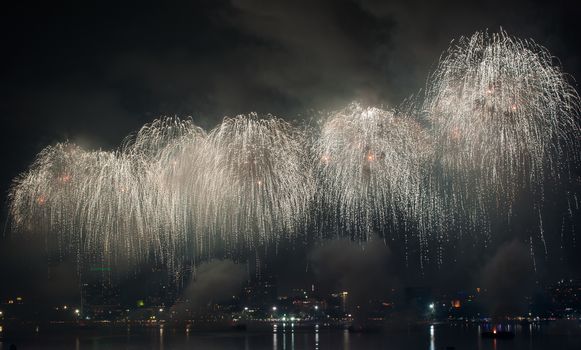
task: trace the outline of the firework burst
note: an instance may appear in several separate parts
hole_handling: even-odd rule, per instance
[[[579,106],[578,95],[559,68],[553,64],[553,59],[545,49],[532,42],[512,38],[502,31],[498,34],[478,33],[468,38],[462,38],[445,53],[428,85],[424,109],[433,125],[432,132],[437,141],[439,152],[437,161],[441,163],[445,176],[454,177],[455,187],[469,186],[469,191],[488,203],[495,202],[497,206],[505,208],[513,203],[520,190],[538,190],[547,177],[554,178],[559,169],[560,158],[566,151],[570,156],[577,147],[579,132],[577,121]]]
[[[532,42],[515,39],[502,32],[495,34],[480,33],[458,40],[444,55],[430,81],[423,99],[404,112],[352,104],[325,117],[317,126],[300,129],[272,116],[261,119],[255,114],[226,119],[209,133],[194,125],[190,119],[163,118],[146,125],[114,151],[88,151],[69,143],[60,143],[42,150],[28,170],[15,180],[9,195],[11,221],[15,230],[39,232],[62,250],[78,254],[79,262],[97,260],[111,263],[124,258],[136,264],[153,256],[175,272],[184,262],[205,259],[220,251],[232,255],[289,240],[347,237],[364,242],[374,235],[397,240],[404,236],[406,248],[411,234],[418,238],[421,261],[427,260],[430,240],[442,247],[454,232],[477,232],[490,221],[495,212],[508,212],[523,192],[534,199],[532,209],[542,223],[543,186],[549,181],[569,179],[565,168],[576,162],[579,139],[579,97],[546,50]],[[442,250],[438,248],[437,260],[442,262]]]
[[[322,216],[320,229],[339,235],[347,235],[354,239],[367,240],[374,231],[383,235],[397,226],[402,227],[405,223],[418,217],[418,205],[423,192],[421,187],[424,173],[423,167],[432,147],[427,134],[413,119],[395,115],[394,112],[376,108],[364,108],[357,104],[352,104],[348,108],[331,114],[323,123],[318,137],[313,145],[314,167],[317,179],[318,190],[317,201]]]

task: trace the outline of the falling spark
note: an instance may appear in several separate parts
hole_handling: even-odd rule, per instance
[[[440,265],[444,255],[442,245],[453,240],[452,232],[483,232],[485,246],[493,235],[488,228],[492,217],[499,213],[510,219],[514,203],[525,192],[534,199],[530,209],[539,217],[539,237],[547,251],[541,211],[544,198],[543,186],[549,181],[571,181],[562,170],[579,160],[579,96],[546,50],[532,42],[512,38],[502,31],[497,34],[478,33],[458,41],[444,55],[429,81],[425,95],[408,109],[392,110],[354,104],[325,116],[318,127],[299,128],[271,115],[261,119],[255,114],[228,118],[207,133],[188,119],[162,118],[144,126],[114,151],[89,151],[67,142],[50,146],[41,151],[28,170],[15,179],[9,195],[11,224],[15,230],[39,232],[65,250],[77,253],[81,263],[95,261],[114,263],[122,258],[136,264],[151,258],[163,262],[175,273],[186,262],[206,259],[219,251],[233,255],[246,250],[309,238],[347,237],[364,242],[375,235],[405,242],[406,265],[411,241],[419,244],[422,267],[432,254]],[[438,245],[434,255],[428,250],[432,241]],[[532,236],[529,243],[535,267]]]

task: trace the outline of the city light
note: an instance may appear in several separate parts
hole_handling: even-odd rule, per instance
[[[273,306],[272,309],[272,311],[277,311],[277,307],[275,306]]]

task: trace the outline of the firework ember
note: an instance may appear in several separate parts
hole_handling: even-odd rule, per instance
[[[81,260],[128,260],[137,263],[152,257],[176,269],[187,260],[206,259],[219,250],[228,254],[277,244],[284,239],[343,237],[364,241],[375,235],[395,239],[415,233],[423,257],[432,239],[442,245],[448,235],[466,226],[475,231],[495,211],[509,209],[524,191],[535,199],[531,206],[540,214],[545,183],[567,178],[562,169],[577,162],[579,97],[547,51],[532,42],[515,39],[502,32],[496,34],[478,33],[454,43],[444,55],[430,80],[423,100],[414,104],[421,107],[407,112],[363,106],[354,103],[325,117],[317,127],[299,128],[272,116],[261,119],[256,114],[228,118],[208,133],[188,119],[163,118],[147,124],[115,151],[88,151],[69,143],[60,143],[42,150],[28,170],[16,179],[10,193],[10,217],[15,230],[40,232],[64,250],[76,252]]]

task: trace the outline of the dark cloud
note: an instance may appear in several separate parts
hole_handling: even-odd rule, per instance
[[[532,37],[550,44],[547,40],[549,21],[547,14],[559,11],[558,7],[535,4],[529,1],[513,1],[509,2],[497,0],[468,3],[464,1],[425,2],[420,0],[400,1],[360,0],[361,7],[378,18],[392,18],[394,22],[394,29],[390,38],[388,59],[385,63],[387,73],[390,77],[390,83],[408,93],[422,86],[430,71],[434,67],[441,52],[446,49],[452,40],[483,30],[498,31],[501,27],[515,35],[527,38]]]
[[[580,71],[571,26],[577,23],[572,2],[543,4],[527,1],[502,2],[497,0],[475,3],[461,1],[429,2],[415,0],[402,2],[366,0],[272,1],[235,0],[231,1],[205,1],[175,5],[145,3],[117,5],[114,12],[105,4],[93,6],[74,4],[29,8],[15,5],[2,13],[2,32],[6,50],[2,58],[1,115],[7,127],[3,146],[18,141],[35,150],[49,143],[64,139],[91,138],[93,147],[117,146],[123,137],[159,115],[192,115],[202,126],[214,126],[223,116],[254,111],[277,114],[292,120],[313,110],[338,108],[355,99],[377,104],[384,103],[395,105],[424,86],[429,71],[452,39],[488,28],[495,31],[501,26],[516,35],[534,38],[551,49],[574,75]],[[27,151],[19,155],[26,158],[4,177],[4,186],[13,173],[24,168],[34,153]]]
[[[233,6],[239,10],[232,18],[233,23],[244,32],[261,39],[266,43],[257,58],[261,64],[256,76],[258,83],[283,94],[304,108],[316,108],[339,107],[354,99],[378,103],[389,92],[384,91],[394,88],[386,85],[382,62],[385,58],[385,45],[389,43],[393,20],[387,18],[377,17],[366,11],[356,2],[346,1],[320,1],[274,2],[246,1],[232,1]]]

